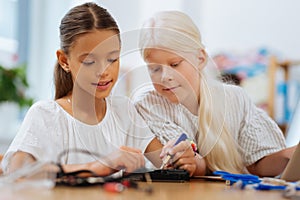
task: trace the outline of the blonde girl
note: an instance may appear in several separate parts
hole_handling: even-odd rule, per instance
[[[217,170],[223,170],[234,173],[251,173],[263,176],[274,176],[279,174],[284,168],[294,148],[286,149],[283,134],[276,124],[265,112],[258,108],[254,104],[240,87],[222,83],[208,75],[205,68],[209,60],[201,39],[200,32],[192,20],[184,13],[177,11],[164,11],[155,14],[145,22],[140,33],[139,45],[142,56],[146,63],[154,89],[148,86],[142,87],[135,93],[134,98],[136,107],[153,132],[165,146],[160,157],[165,157],[167,153],[175,155],[169,166],[184,169],[195,175],[202,175]],[[191,154],[188,145],[181,143],[173,148],[174,141],[183,131],[198,144],[199,154]]]

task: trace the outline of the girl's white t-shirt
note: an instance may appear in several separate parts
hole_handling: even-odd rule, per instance
[[[89,162],[97,160],[97,156],[79,152],[77,151],[94,152],[104,157],[116,150],[122,145],[140,149],[144,152],[149,143],[154,139],[154,135],[140,116],[131,102],[125,97],[119,97],[115,96],[106,98],[106,103],[107,107],[105,116],[99,124],[93,125],[89,125],[75,119],[68,113],[54,100],[40,101],[36,103],[29,109],[19,130],[12,143],[6,153],[2,162],[2,166],[5,171],[11,157],[16,151],[21,151],[29,153],[38,160],[54,162],[60,162],[63,164],[76,164]],[[64,151],[68,152],[58,161],[58,155]]]

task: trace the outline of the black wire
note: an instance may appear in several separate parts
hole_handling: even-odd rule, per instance
[[[98,159],[104,159],[106,157],[98,153],[89,151],[88,150],[78,149],[67,149],[63,151],[58,155],[58,156],[56,165],[58,166],[60,170],[57,174],[56,183],[57,185],[74,186],[83,186],[98,185],[102,185],[108,182],[118,182],[122,183],[122,181],[126,180],[130,181],[129,185],[126,186],[137,190],[145,192],[151,194],[153,190],[150,186],[143,188],[145,187],[139,187],[139,186],[135,181],[146,179],[144,177],[144,173],[139,173],[139,177],[138,174],[130,174],[135,176],[134,178],[129,175],[116,178],[113,177],[109,175],[104,177],[98,181],[89,182],[89,177],[101,177],[92,171],[87,169],[80,170],[69,172],[64,172],[61,162],[62,158],[67,154],[72,153],[81,153],[94,156]],[[85,173],[89,173],[92,175],[88,177],[81,177],[80,175]],[[106,162],[109,162],[109,159],[107,157]],[[141,172],[145,170],[143,167],[143,169]],[[129,179],[133,178],[133,180]]]
[[[61,184],[74,186],[79,185],[77,186],[84,185],[89,185],[85,178],[80,176],[81,174],[88,173],[92,176],[95,177],[99,177],[99,175],[92,171],[87,169],[80,170],[69,172],[65,172],[63,169],[61,162],[63,157],[67,155],[65,154],[76,153],[80,153],[90,155],[95,157],[95,160],[99,160],[104,158],[104,156],[96,152],[92,152],[87,150],[81,149],[67,149],[58,154],[58,155],[56,164],[60,170],[57,174],[56,184]]]

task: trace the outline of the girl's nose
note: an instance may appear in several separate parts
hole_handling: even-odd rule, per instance
[[[170,81],[173,80],[172,73],[170,69],[168,68],[170,67],[164,66],[162,69],[161,78],[162,82],[166,81]]]
[[[99,65],[96,72],[96,76],[99,77],[105,77],[107,75],[108,71],[107,68],[110,66],[103,64],[105,63],[103,63]]]
[[[107,74],[107,70],[103,70],[101,73],[101,71],[97,71],[96,74],[97,77],[102,77],[100,78],[107,76],[108,72]]]

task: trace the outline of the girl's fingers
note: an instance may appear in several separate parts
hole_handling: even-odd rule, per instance
[[[132,172],[138,169],[139,168],[143,167],[145,163],[144,164],[144,160],[142,156],[125,155],[122,155],[122,157],[119,164],[118,168],[125,168],[126,170],[126,172]]]
[[[186,164],[179,167],[179,169],[182,169],[188,171],[190,176],[192,176],[196,170],[196,165]]]
[[[182,157],[184,158],[180,158],[172,163],[173,167],[175,168],[179,168],[179,167],[184,165],[187,164],[192,165],[196,165],[196,161],[194,157]]]
[[[168,153],[175,143],[175,140],[169,140],[171,141],[167,142],[166,146],[165,144],[161,152],[160,157],[161,158],[165,157]]]
[[[111,164],[113,169],[116,170],[124,169],[128,172],[130,172],[134,171],[139,168],[143,167],[145,165],[145,161],[143,155],[139,149],[137,149],[125,146],[121,146],[119,150],[113,153],[108,156],[109,163]]]
[[[183,169],[189,172],[190,176],[192,176],[196,170],[197,169],[197,165],[196,161],[194,157],[188,157],[186,158],[182,158],[178,159],[175,163],[171,164],[173,165],[173,168],[182,169]]]
[[[191,147],[189,142],[182,142],[180,143],[173,148],[173,149],[169,151],[172,156],[173,154],[173,160],[175,161],[182,157],[189,157],[193,158],[195,153]]]
[[[183,152],[189,149],[191,149],[191,146],[189,141],[183,141],[181,142],[172,148],[169,152],[172,156],[173,155],[177,153],[178,152]]]

